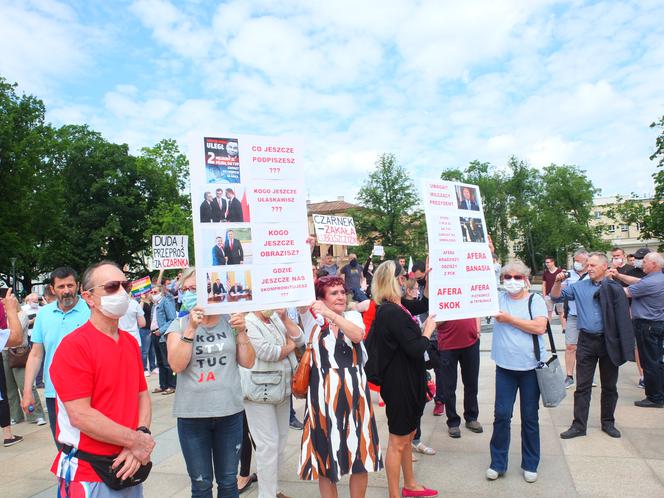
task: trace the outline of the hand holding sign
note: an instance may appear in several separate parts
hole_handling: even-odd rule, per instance
[[[198,305],[190,310],[189,317],[191,326],[195,329],[200,326],[204,318],[204,310],[202,306]]]
[[[246,313],[235,313],[230,316],[229,325],[237,332],[235,333],[240,333],[246,331],[246,326],[245,317]]]

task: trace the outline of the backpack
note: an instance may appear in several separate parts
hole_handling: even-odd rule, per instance
[[[374,320],[364,340],[364,344],[368,359],[367,360],[364,366],[364,370],[367,380],[374,385],[381,386],[383,379],[383,373],[380,368],[379,354],[378,339],[375,332],[375,320]]]

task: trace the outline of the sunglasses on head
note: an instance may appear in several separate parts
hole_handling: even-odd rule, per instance
[[[523,280],[525,277],[521,275],[504,275],[503,278],[505,280],[512,280],[510,279],[519,280]]]
[[[118,291],[121,285],[128,294],[132,286],[131,282],[124,280],[126,281],[110,281],[93,287],[87,290],[88,292],[94,289],[99,288],[103,288],[108,294],[112,294]]]

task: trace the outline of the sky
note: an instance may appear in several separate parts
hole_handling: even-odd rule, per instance
[[[503,167],[512,154],[540,169],[552,163],[578,165],[605,195],[652,194],[655,165],[649,158],[658,132],[648,126],[664,114],[664,0],[572,1],[533,0],[469,1],[345,0],[244,0],[217,2],[199,0],[73,1],[37,0],[0,0],[0,76],[19,84],[19,91],[39,96],[47,105],[47,119],[55,125],[87,124],[113,142],[127,143],[134,153],[165,138],[175,138],[186,153],[186,137],[195,129],[280,136],[297,136],[303,142],[308,194],[313,202],[341,197],[352,200],[381,153],[393,153],[414,179],[437,178],[445,168],[462,168],[475,159]]]

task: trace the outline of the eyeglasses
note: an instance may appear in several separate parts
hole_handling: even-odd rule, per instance
[[[97,288],[103,288],[105,292],[109,294],[113,294],[119,290],[121,285],[127,293],[131,290],[132,284],[131,282],[124,280],[126,281],[110,281],[88,289],[86,290],[89,292]]]
[[[523,280],[525,277],[521,275],[503,275],[503,279],[506,280],[513,280],[511,279],[518,280]]]
[[[150,293],[150,294],[155,295],[159,294],[162,292],[159,290],[152,290]]]
[[[190,286],[186,287],[181,287],[182,292],[190,291],[192,292],[196,292],[197,289],[196,286]]]

